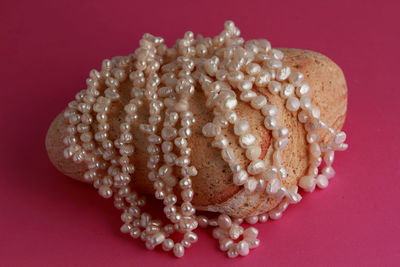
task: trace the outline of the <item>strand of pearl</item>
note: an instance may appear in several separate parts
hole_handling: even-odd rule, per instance
[[[282,66],[283,53],[270,47],[269,41],[255,40],[247,42],[243,49],[243,39],[239,37],[240,31],[230,22],[226,22],[224,31],[213,39],[199,37],[196,42],[193,38],[193,33],[189,32],[171,49],[167,49],[162,39],[146,34],[141,42],[141,46],[131,58],[118,57],[111,61],[105,60],[101,72],[91,71],[87,90],[77,94],[76,101],[71,102],[64,115],[71,125],[67,127],[68,136],[63,140],[67,147],[64,152],[66,157],[72,157],[75,163],[85,161],[90,169],[85,175],[85,179],[92,181],[103,197],[110,197],[117,190],[114,196],[115,206],[124,211],[120,218],[124,221],[121,231],[146,241],[146,247],[152,249],[162,242],[164,251],[172,249],[177,257],[183,256],[185,248],[198,239],[192,231],[198,226],[217,226],[212,235],[220,241],[221,250],[228,251],[228,256],[247,255],[250,248],[258,246],[257,231],[253,226],[245,230],[240,225],[243,219],[235,219],[233,223],[229,216],[222,214],[216,219],[209,219],[204,216],[194,216],[195,210],[191,203],[193,195],[190,177],[198,174],[194,166],[188,167],[190,151],[186,140],[190,135],[190,121],[194,123],[192,114],[187,109],[187,90],[183,84],[188,82],[190,90],[194,90],[193,81],[198,80],[207,98],[207,107],[213,108],[214,120],[203,127],[203,135],[215,138],[211,145],[221,149],[221,156],[231,167],[234,183],[245,187],[245,191],[250,194],[256,190],[265,190],[271,196],[279,200],[285,197],[278,206],[267,214],[245,218],[248,223],[265,222],[269,218],[278,219],[290,203],[297,203],[302,198],[297,192],[297,186],[289,190],[280,183],[287,175],[280,158],[280,152],[287,145],[289,132],[286,127],[277,126],[277,107],[269,104],[267,98],[251,90],[254,85],[260,88],[268,86],[269,92],[286,99],[286,108],[292,112],[298,112],[298,120],[305,125],[311,158],[308,174],[300,179],[299,186],[308,191],[313,191],[316,185],[321,188],[326,187],[334,172],[332,166],[335,151],[347,149],[344,132],[337,133],[319,119],[319,110],[311,105],[309,84],[303,82],[304,74],[291,72],[290,68]],[[150,159],[148,163],[150,180],[154,181],[155,197],[164,201],[166,215],[175,224],[162,227],[160,220],[152,220],[150,215],[139,210],[146,202],[128,187],[135,167],[128,162],[134,151],[129,125],[137,118],[136,110],[141,104],[143,95],[148,99],[150,115],[148,125],[140,125],[140,129],[148,134]],[[236,94],[231,88],[240,90],[240,99],[265,115],[265,127],[273,132],[273,165],[266,169],[263,160],[258,160],[262,149],[255,144],[256,138],[248,132],[249,125],[246,120],[239,120],[234,110],[237,104]],[[111,140],[107,139],[109,127],[106,114],[112,101],[119,100],[118,85],[126,79],[126,68],[131,72],[129,76],[133,84],[132,99],[124,108],[126,113],[125,122],[120,125],[121,137],[113,142],[120,154],[119,158],[115,155]],[[220,132],[230,124],[234,125],[234,131],[251,162],[245,171],[237,164],[232,150],[227,147],[227,140]],[[183,202],[177,214],[175,205],[177,198],[172,192],[177,178],[170,176],[173,166],[179,166],[183,177],[180,181]],[[177,130],[173,129],[173,137],[155,135],[156,125],[161,121],[160,110],[166,106],[163,132],[167,132],[181,117],[180,137],[176,137]],[[96,141],[102,143],[102,148],[95,149],[90,130],[93,121],[90,114],[92,104],[98,123],[98,130],[94,135]],[[318,143],[320,129],[328,130],[333,137],[331,142],[321,149]],[[177,57],[182,67],[179,86],[173,72],[178,68],[174,63],[163,64],[164,59]],[[168,237],[175,229],[186,234],[181,243],[175,243]],[[165,163],[171,162],[156,169],[160,159],[158,146],[164,138],[162,149]],[[97,89],[103,81],[108,88],[104,92],[106,97],[100,97]],[[158,88],[160,81],[157,72],[161,68],[165,72],[161,79],[167,87]],[[97,171],[107,169],[109,175],[99,179]],[[326,166],[319,175],[318,170],[323,156]],[[173,156],[172,150],[174,146],[180,149],[180,157]],[[76,133],[81,133],[82,147],[77,143]],[[232,241],[244,234],[244,239],[236,244]],[[170,110],[174,105],[180,113]],[[177,103],[175,94],[182,97]],[[131,71],[132,60],[136,71]],[[191,61],[189,56],[199,56]],[[165,101],[157,100],[161,96]],[[170,88],[175,86],[175,93]]]

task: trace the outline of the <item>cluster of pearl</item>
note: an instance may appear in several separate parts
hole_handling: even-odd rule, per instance
[[[277,207],[267,213],[244,218],[250,224],[280,218],[289,204],[299,202],[301,198],[297,186],[287,189],[281,182],[288,176],[281,159],[281,152],[288,143],[289,129],[278,124],[278,108],[269,103],[266,96],[257,94],[253,88],[267,88],[270,94],[279,95],[286,100],[286,108],[296,114],[306,129],[311,161],[307,174],[299,180],[299,186],[306,191],[312,192],[316,187],[325,188],[334,173],[332,166],[335,150],[346,150],[344,131],[338,133],[321,121],[318,108],[311,105],[310,86],[304,80],[304,75],[282,65],[283,52],[272,48],[268,40],[252,40],[244,43],[239,30],[229,20],[220,34],[212,39],[200,36],[195,40],[192,32],[187,32],[183,39],[179,39],[173,48],[167,48],[162,38],[145,34],[134,54],[103,61],[101,72],[92,70],[87,81],[88,88],[78,93],[63,114],[69,123],[64,141],[65,146],[64,156],[78,163],[85,162],[89,168],[83,177],[98,189],[100,195],[106,198],[114,197],[114,206],[122,211],[121,219],[124,223],[120,230],[144,241],[148,249],[153,249],[160,244],[165,251],[172,250],[175,256],[182,257],[185,249],[197,241],[197,236],[193,231],[198,227],[214,226],[213,237],[219,240],[221,251],[227,251],[228,257],[245,256],[260,243],[257,229],[250,227],[245,230],[241,225],[244,220],[240,218],[232,219],[224,213],[213,219],[197,214],[191,202],[194,194],[191,177],[197,176],[197,169],[189,163],[191,152],[187,139],[192,135],[191,126],[196,122],[189,108],[188,101],[196,89],[197,82],[206,96],[206,106],[213,111],[213,120],[202,127],[204,137],[213,138],[211,146],[221,150],[221,157],[229,165],[233,174],[232,183],[244,187],[246,193],[263,192],[280,201]],[[139,124],[139,128],[147,137],[149,158],[147,164],[149,180],[153,182],[156,199],[163,200],[165,216],[172,222],[165,225],[158,219],[152,219],[151,215],[140,210],[147,201],[132,190],[134,167],[131,161],[135,151],[131,128],[138,118],[137,110],[146,103],[148,107],[148,123]],[[247,102],[264,116],[264,126],[272,131],[273,143],[272,165],[268,167],[260,158],[261,148],[255,135],[249,132],[250,126],[246,119],[238,117],[235,108],[238,104],[237,91],[240,101]],[[106,119],[112,103],[120,101],[120,84],[128,79],[132,82],[131,99],[124,105],[125,119],[120,125],[120,136],[115,140],[109,140],[110,126]],[[250,163],[245,169],[238,163],[222,131],[232,125]],[[329,131],[333,140],[327,145],[320,147],[318,133],[320,129]],[[174,193],[174,187],[178,184],[181,190],[181,205],[177,205],[178,198]],[[180,242],[176,242],[169,237],[176,231],[184,235]],[[323,158],[326,165],[319,174],[319,168]],[[242,240],[235,243],[241,236]]]

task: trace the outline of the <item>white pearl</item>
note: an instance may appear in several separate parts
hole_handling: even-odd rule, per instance
[[[266,87],[268,84],[271,78],[271,76],[269,72],[265,70],[261,70],[259,74],[257,76],[255,81],[255,85],[258,87]]]
[[[237,173],[234,173],[233,176],[233,183],[237,185],[242,185],[247,181],[248,177],[248,175],[246,171],[242,170]]]
[[[249,174],[254,175],[262,173],[265,169],[265,165],[263,161],[261,160],[255,160],[250,163],[247,169],[249,173]]]
[[[334,158],[334,153],[333,151],[329,151],[325,153],[324,158],[325,163],[329,166],[333,164]]]
[[[250,227],[246,229],[243,234],[243,238],[246,240],[253,240],[257,238],[258,234],[259,233],[257,229],[253,227]]]
[[[300,104],[302,109],[306,109],[306,110],[311,108],[312,107],[311,104],[311,99],[309,95],[305,95],[300,98]]]
[[[246,191],[250,193],[254,192],[256,189],[258,183],[256,179],[252,177],[253,178],[249,178],[244,185]]]
[[[249,127],[250,127],[248,122],[246,121],[248,120],[239,120],[241,121],[237,121],[234,126],[234,131],[235,135],[236,135],[240,136],[244,134],[248,131]]]
[[[248,255],[249,253],[249,244],[244,240],[240,241],[237,245],[237,250],[239,254],[239,255],[244,256]]]
[[[263,106],[261,110],[263,115],[265,116],[269,116],[273,117],[277,116],[278,112],[278,110],[276,106],[274,105],[270,105],[266,104],[268,105]]]
[[[213,123],[208,123],[203,126],[202,131],[203,135],[207,137],[213,137],[220,134],[221,130],[221,128]]]
[[[292,73],[289,77],[289,81],[296,86],[300,85],[300,84],[303,80],[304,79],[304,75],[302,73],[298,72],[296,72]]]
[[[244,230],[243,231],[243,227],[242,227],[237,224],[232,224],[232,225],[229,231],[229,236],[234,240],[238,239],[242,234]]]
[[[289,133],[289,132],[288,128],[284,127],[279,127],[279,128],[273,131],[272,133],[274,138],[278,139],[279,138],[283,138],[288,137]]]
[[[174,242],[173,240],[168,238],[169,239],[165,239],[162,245],[162,249],[165,251],[170,251],[173,247],[174,249]]]
[[[268,88],[270,93],[273,94],[278,94],[281,90],[282,86],[280,85],[282,84],[276,81],[271,81],[270,83],[269,81]]]
[[[243,91],[240,95],[240,100],[245,101],[243,102],[248,102],[250,101],[258,95],[255,92],[251,90],[246,90],[248,91]]]
[[[282,90],[280,92],[281,97],[285,99],[288,98],[294,94],[294,90],[295,90],[293,85],[288,83],[287,83],[282,86]]]
[[[234,153],[232,149],[230,148],[226,148],[221,150],[221,156],[224,161],[229,163],[230,162],[234,161]]]
[[[324,174],[328,179],[332,178],[335,174],[335,173],[334,169],[330,166],[325,166],[322,170],[322,174]]]
[[[251,146],[246,149],[246,156],[248,159],[253,161],[254,160],[258,159],[260,156],[262,151],[260,146],[253,145],[255,146]]]
[[[309,94],[311,89],[310,90],[310,85],[306,82],[302,82],[296,89],[296,95],[300,98],[305,95],[308,95]]]
[[[218,225],[223,229],[229,229],[231,227],[232,223],[231,218],[228,216],[224,214],[220,214],[218,218],[217,222],[218,220]]]
[[[259,110],[260,109],[265,105],[267,104],[267,100],[265,96],[258,96],[254,97],[251,101],[251,106],[255,109]]]
[[[238,89],[241,91],[247,91],[252,89],[253,85],[251,81],[247,80],[245,80],[241,81],[238,85]]]
[[[299,181],[299,186],[307,192],[313,192],[315,188],[315,181],[314,177],[310,176],[303,176]]]
[[[334,143],[336,144],[340,144],[344,143],[346,139],[346,135],[345,132],[341,132],[343,131],[339,132],[336,135],[335,133],[334,139]]]
[[[233,239],[232,241],[230,238],[225,237],[219,240],[220,246],[220,250],[222,251],[226,251],[231,248],[232,245],[234,245]]]
[[[270,67],[274,69],[278,69],[282,67],[282,62],[279,60],[274,58],[272,59],[271,59],[267,62]]]
[[[258,222],[260,223],[264,223],[268,221],[268,214],[267,213],[265,214],[259,215],[259,218]]]
[[[264,121],[264,124],[267,129],[272,130],[276,129],[278,125],[277,120],[273,117],[266,117]]]
[[[307,122],[309,118],[306,112],[304,111],[300,111],[298,114],[298,119],[301,123],[305,123]]]
[[[263,178],[268,180],[273,179],[278,177],[278,170],[275,166],[271,166],[267,168],[265,172],[264,170],[263,177],[262,175]]]
[[[290,67],[286,66],[287,67],[284,67],[278,70],[276,77],[277,79],[281,81],[286,80],[289,76],[291,72],[291,71]]]
[[[257,248],[260,244],[260,240],[258,239],[254,239],[256,240],[247,241],[249,244],[250,249]]]
[[[246,218],[245,217],[245,221],[250,224],[256,224],[258,221],[258,216],[250,216]]]
[[[271,179],[270,179],[266,188],[266,192],[271,195],[277,194],[281,186],[281,184],[278,178],[273,178]]]
[[[327,187],[329,183],[328,179],[325,175],[321,174],[322,175],[318,175],[316,179],[316,183],[319,188],[323,189]]]
[[[249,133],[247,133],[239,137],[239,142],[242,148],[247,148],[254,144],[256,140],[256,137],[253,135]]]
[[[255,63],[251,63],[246,66],[246,72],[250,75],[254,75],[258,74],[261,70],[261,69],[260,65],[259,65]]]
[[[180,243],[176,243],[173,248],[173,252],[176,257],[180,258],[184,256],[184,248],[182,244]]]
[[[286,102],[286,107],[288,110],[293,112],[297,111],[300,107],[300,100],[299,102],[298,98],[294,97],[289,97]]]
[[[320,118],[320,111],[317,107],[313,106],[312,108],[311,106],[311,114],[313,118],[318,119]]]
[[[310,152],[312,156],[316,158],[320,156],[321,154],[320,146],[316,143],[311,143],[310,146]]]

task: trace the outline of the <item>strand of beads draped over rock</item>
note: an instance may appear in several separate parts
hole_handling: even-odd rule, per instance
[[[115,207],[121,211],[121,231],[144,241],[147,248],[152,250],[159,246],[179,257],[198,240],[195,228],[213,226],[213,237],[219,240],[220,249],[232,258],[249,254],[249,250],[259,246],[258,231],[255,227],[242,228],[243,221],[252,224],[280,218],[289,204],[298,203],[301,199],[298,187],[311,193],[316,187],[325,188],[335,172],[332,166],[335,151],[341,151],[347,148],[345,133],[336,131],[321,120],[319,109],[311,103],[310,86],[302,73],[293,71],[281,63],[284,55],[280,50],[273,49],[267,40],[250,40],[246,42],[240,37],[240,31],[231,21],[227,21],[223,31],[212,39],[199,36],[195,39],[193,32],[188,32],[171,48],[166,47],[162,38],[145,34],[140,42],[140,46],[132,55],[104,60],[100,71],[94,70],[90,71],[86,89],[78,93],[65,111],[64,116],[69,123],[64,141],[65,146],[64,156],[71,159],[76,163],[86,163],[88,169],[83,178],[92,184],[103,198],[113,198]],[[202,132],[213,148],[220,151],[221,157],[232,170],[232,183],[244,187],[246,194],[253,194],[262,191],[280,202],[275,208],[265,213],[243,218],[232,218],[224,213],[212,218],[197,214],[192,202],[195,193],[192,186],[192,178],[199,174],[190,159],[195,156],[187,142],[193,134],[192,127],[196,120],[189,103],[196,89],[202,91],[206,100],[205,105],[213,115],[213,119],[203,125]],[[299,179],[298,186],[288,188],[283,183],[288,173],[282,163],[281,154],[289,142],[290,130],[284,125],[278,125],[278,108],[269,102],[268,97],[258,93],[257,88],[266,88],[270,94],[284,99],[286,109],[296,114],[298,121],[304,125],[310,157],[307,174]],[[141,210],[146,203],[145,198],[134,191],[135,181],[135,147],[133,143],[132,127],[137,124],[148,141],[147,179],[152,182],[155,190],[154,196],[163,203],[165,216],[170,222],[166,224]],[[234,111],[239,102],[245,102],[264,117],[263,127],[272,132],[272,164],[267,165],[260,156],[262,151],[260,141],[250,129],[248,120]],[[109,133],[111,126],[108,118],[110,106],[115,103],[121,104],[121,110],[125,115],[118,125],[120,134],[113,140]],[[239,163],[224,134],[231,127],[249,163],[246,167]],[[130,80],[130,95],[126,102],[121,101],[121,83]],[[330,136],[329,144],[321,144],[320,131],[327,131]],[[147,109],[145,121],[139,122],[139,108]],[[174,231],[183,234],[181,240],[173,240]],[[326,164],[321,168],[322,160]]]

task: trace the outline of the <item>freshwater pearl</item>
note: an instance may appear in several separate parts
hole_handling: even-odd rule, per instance
[[[249,174],[254,175],[262,173],[265,169],[265,165],[263,161],[261,160],[255,160],[251,162],[248,167],[247,170]]]
[[[232,222],[229,216],[225,215],[226,214],[221,214],[218,218],[218,225],[223,229],[229,229],[231,227],[232,223]]]
[[[260,157],[261,153],[261,147],[254,145],[249,147],[246,150],[246,157],[250,160],[252,161],[258,159]]]
[[[234,131],[235,135],[241,136],[241,135],[245,134],[248,130],[250,126],[246,120],[241,120],[237,122],[236,122],[234,126]]]
[[[254,144],[256,140],[256,137],[253,135],[249,133],[247,133],[240,136],[239,141],[241,147],[246,148],[247,148]]]
[[[297,111],[300,107],[300,100],[299,102],[298,98],[294,97],[289,97],[286,102],[286,107],[288,110],[293,112]]]
[[[296,89],[296,95],[300,98],[305,95],[308,95],[310,92],[310,85],[306,82],[302,82]]]
[[[315,179],[311,176],[303,176],[299,181],[299,186],[305,190],[305,191],[309,192],[313,192],[315,188]]]
[[[213,137],[220,134],[221,130],[221,128],[213,123],[208,123],[203,126],[202,131],[203,135],[207,137]]]
[[[267,99],[263,96],[258,96],[254,97],[251,101],[251,105],[254,109],[258,109],[257,110],[262,108],[263,106],[267,104]]]
[[[237,173],[234,173],[233,176],[233,183],[237,185],[241,185],[245,184],[246,180],[247,182],[248,176],[248,175],[246,171],[242,170]]]
[[[248,255],[249,253],[249,244],[244,240],[240,241],[237,245],[237,250],[239,255],[244,256]]]
[[[176,257],[180,258],[184,256],[184,248],[182,244],[178,243],[176,243],[173,248],[173,252]]]
[[[269,81],[268,88],[270,93],[273,94],[278,94],[281,90],[282,86],[280,85],[282,84],[276,81],[271,81],[270,83]]]
[[[269,130],[273,130],[277,128],[278,124],[276,119],[273,117],[266,117],[264,121],[264,123],[265,127]]]
[[[270,116],[268,117],[273,117],[277,116],[278,112],[278,110],[276,106],[272,105],[266,105],[264,106],[263,106],[261,110],[263,115],[267,117]]]
[[[293,72],[295,73],[291,73],[290,77],[289,75],[289,80],[293,85],[298,86],[300,85],[304,78],[304,75],[302,73],[298,72]]]
[[[316,183],[319,188],[323,189],[327,187],[329,183],[328,179],[325,175],[321,174],[322,175],[318,175],[316,179]]]

